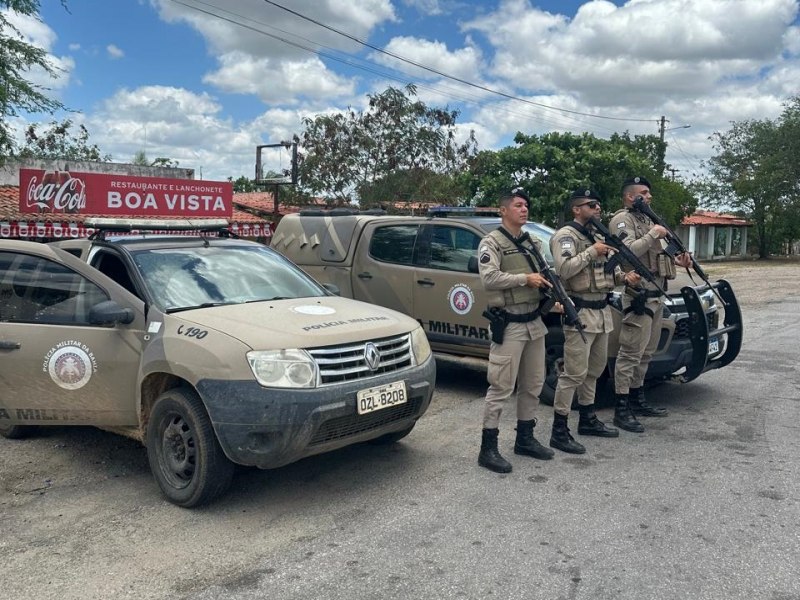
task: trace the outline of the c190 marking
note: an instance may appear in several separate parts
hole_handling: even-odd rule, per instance
[[[195,338],[199,340],[203,339],[208,335],[208,331],[193,327],[185,327],[180,324],[177,330],[177,334]]]

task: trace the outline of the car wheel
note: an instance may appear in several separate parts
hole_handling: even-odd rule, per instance
[[[175,388],[165,392],[157,399],[152,409],[146,435],[146,444],[149,463],[154,476],[160,488],[169,501],[182,507],[194,507],[210,502],[225,492],[231,483],[235,466],[223,453],[201,400],[194,391],[184,388]]]
[[[388,445],[401,440],[411,433],[416,424],[416,422],[409,427],[403,430],[386,434],[369,441],[369,443],[376,445]]]
[[[545,381],[540,394],[540,402],[553,407],[559,373],[563,368],[563,344],[546,345],[545,356],[546,370]],[[574,410],[578,408],[577,393],[574,394],[571,408]]]
[[[0,424],[0,436],[7,439],[21,439],[27,437],[32,431],[32,426],[16,425]]]

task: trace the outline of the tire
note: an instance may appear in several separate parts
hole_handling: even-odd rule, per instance
[[[223,453],[201,400],[194,391],[186,388],[175,388],[165,392],[156,400],[150,415],[146,436],[146,447],[151,470],[162,492],[171,503],[187,508],[194,507],[211,502],[225,492],[230,485],[234,471],[234,465]]]
[[[415,421],[411,426],[403,430],[386,434],[369,441],[370,444],[377,445],[388,445],[399,441],[409,435],[416,425]]]
[[[8,439],[22,439],[29,436],[31,433],[33,428],[32,426],[0,424],[0,437]]]

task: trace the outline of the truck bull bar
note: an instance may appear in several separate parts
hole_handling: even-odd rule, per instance
[[[684,383],[691,381],[707,371],[724,367],[732,362],[740,352],[743,336],[743,327],[740,307],[730,284],[725,280],[719,280],[709,285],[691,286],[682,287],[681,292],[689,317],[689,335],[692,347],[692,358],[685,371],[676,377]],[[711,328],[707,318],[700,295],[709,289],[721,298],[725,304],[719,308],[725,312],[722,327]],[[715,339],[724,348],[720,351],[712,354],[712,345]]]

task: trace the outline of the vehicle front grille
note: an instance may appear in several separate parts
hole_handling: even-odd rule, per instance
[[[328,385],[348,381],[354,381],[401,370],[412,366],[412,351],[409,333],[397,336],[370,341],[378,348],[379,360],[377,367],[373,370],[368,366],[366,359],[366,341],[352,344],[309,349],[309,354],[315,359],[320,371],[321,385]]]
[[[376,429],[386,425],[412,417],[419,412],[422,398],[418,397],[409,399],[406,403],[362,415],[354,414],[331,419],[323,423],[311,439],[309,446],[314,446],[345,438]]]
[[[690,325],[688,316],[677,320],[674,335],[675,338],[689,338],[689,327]],[[715,311],[706,315],[709,331],[716,329],[718,327],[719,315],[717,311]]]

